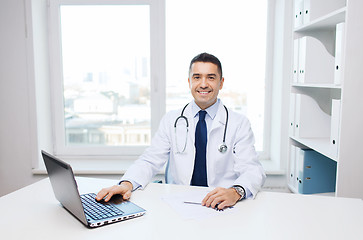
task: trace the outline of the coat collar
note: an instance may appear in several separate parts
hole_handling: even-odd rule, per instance
[[[225,125],[226,121],[226,111],[224,107],[224,105],[220,99],[218,99],[216,104],[215,106],[213,105],[211,109],[206,109],[206,110],[208,114],[213,120],[213,122],[211,128],[208,132],[210,132],[217,128]],[[200,109],[193,100],[193,101],[189,103],[189,104],[185,110],[185,116],[188,118],[190,127],[190,131],[193,135],[194,134],[195,128],[193,123],[192,125],[195,116],[199,111]],[[194,139],[193,137],[193,141],[194,143]]]
[[[211,119],[214,120],[215,117],[217,113],[219,106],[221,103],[220,99],[217,99],[217,102],[211,106],[206,109],[205,110]],[[193,101],[189,104],[191,105],[192,117],[195,118],[195,117],[201,109],[195,102],[196,101]]]
[[[224,106],[222,102],[223,101],[220,101],[217,112],[213,121],[212,126],[210,132],[211,132],[215,129],[220,127],[224,127],[224,126],[226,122],[226,118],[227,114]]]

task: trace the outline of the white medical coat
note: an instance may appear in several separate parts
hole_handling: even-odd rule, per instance
[[[264,183],[266,176],[257,156],[254,146],[254,136],[250,126],[249,120],[244,116],[229,110],[229,116],[225,141],[228,148],[225,153],[219,152],[218,148],[222,143],[226,119],[226,112],[221,101],[217,113],[212,124],[211,129],[208,129],[206,158],[207,170],[207,179],[209,187],[223,187],[227,188],[233,185],[240,185],[249,190],[253,198]],[[162,119],[158,130],[152,140],[151,146],[143,153],[127,171],[121,180],[130,180],[144,187],[151,181],[152,177],[160,171],[168,161],[168,165],[166,175],[167,183],[177,184],[190,185],[191,180],[194,167],[195,151],[194,141],[195,139],[195,128],[191,108],[192,108],[190,103],[184,111],[184,116],[188,117],[189,129],[187,133],[185,120],[178,120],[177,141],[174,125],[175,121],[181,114],[181,109],[172,111],[166,114]],[[185,152],[181,153],[176,153],[183,148],[187,136],[187,143]],[[177,142],[179,147],[176,147]]]

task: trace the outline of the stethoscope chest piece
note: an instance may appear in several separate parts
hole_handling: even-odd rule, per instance
[[[219,152],[224,153],[228,150],[226,149],[228,149],[226,144],[224,143],[223,143],[219,146],[219,150],[218,148]]]

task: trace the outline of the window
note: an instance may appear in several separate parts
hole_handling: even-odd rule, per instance
[[[207,52],[213,54],[221,60],[225,81],[224,86],[218,95],[226,106],[249,117],[254,132],[256,141],[255,147],[257,151],[261,152],[265,150],[264,145],[266,138],[264,134],[269,129],[265,129],[265,75],[267,20],[267,0],[253,1],[227,0],[229,1],[193,0],[176,1],[166,0],[166,74],[167,110],[177,109],[189,102],[191,98],[187,82],[189,65],[191,58],[202,52]]]
[[[65,122],[65,146],[84,145],[106,145],[110,146],[148,144],[151,142],[142,142],[132,136],[140,134],[150,136],[150,62],[149,9],[148,5],[130,6],[96,6],[64,5],[60,8],[63,75],[64,106]],[[73,138],[75,134],[80,137]]]
[[[52,52],[55,108],[54,112],[55,132],[55,150],[58,155],[116,155],[126,153],[130,155],[138,155],[150,144],[152,131],[152,116],[159,115],[156,102],[158,98],[152,95],[162,95],[154,88],[152,94],[151,63],[151,55],[152,40],[150,27],[157,19],[151,15],[156,16],[154,1],[88,1],[51,1],[50,14],[57,31],[51,32],[54,40]],[[157,80],[157,74],[153,75]],[[158,64],[155,59],[154,65]]]
[[[157,130],[159,121],[166,111],[182,107],[191,100],[187,81],[189,63],[192,57],[202,52],[208,52],[215,55],[221,60],[225,79],[225,85],[219,96],[225,105],[248,116],[256,137],[256,149],[262,153],[266,151],[266,134],[269,130],[265,115],[265,79],[267,4],[268,0],[247,2],[235,0],[222,1],[194,0],[177,1],[173,0],[126,0],[100,1],[60,0],[50,1],[51,31],[51,58],[53,89],[55,137],[55,151],[57,155],[139,155],[150,143],[153,134]]]

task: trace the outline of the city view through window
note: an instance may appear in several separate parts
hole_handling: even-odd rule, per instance
[[[66,146],[116,146],[147,145],[151,142],[150,69],[150,7],[146,5],[92,5],[72,6],[61,6],[61,30]],[[208,52],[217,56],[222,62],[225,84],[219,96],[224,104],[232,110],[248,115],[256,138],[256,150],[263,151],[265,88],[266,21],[267,1],[247,1],[230,0],[226,1],[204,0],[192,0],[178,1],[166,0],[166,111],[181,108],[192,99],[187,83],[189,63],[194,56],[202,52]]]
[[[65,130],[67,145],[146,145],[150,143],[150,35],[149,6],[140,5],[134,6],[95,6],[61,6],[62,48],[64,92]]]

